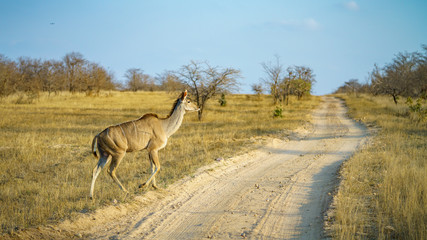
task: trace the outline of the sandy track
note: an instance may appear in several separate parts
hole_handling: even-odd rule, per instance
[[[323,237],[323,216],[330,199],[329,194],[337,184],[337,171],[341,163],[350,156],[364,140],[367,133],[365,128],[346,117],[346,109],[340,100],[324,96],[322,105],[313,113],[313,126],[308,130],[301,131],[288,139],[273,139],[266,145],[242,155],[201,168],[194,176],[183,179],[164,190],[152,191],[136,198],[133,204],[122,204],[102,209],[93,214],[83,216],[74,222],[65,222],[55,228],[61,232],[76,233],[78,237],[93,239],[202,239],[206,238],[225,239],[318,239]]]

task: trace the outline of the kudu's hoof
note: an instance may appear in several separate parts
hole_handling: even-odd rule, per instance
[[[139,186],[140,189],[145,187],[145,183],[141,184]]]

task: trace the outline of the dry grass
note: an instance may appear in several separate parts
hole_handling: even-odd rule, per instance
[[[55,222],[72,217],[80,212],[86,212],[111,203],[114,198],[120,202],[127,201],[133,198],[124,199],[124,195],[104,170],[99,177],[95,190],[95,202],[88,199],[92,170],[97,161],[91,154],[90,145],[94,135],[110,125],[137,118],[145,113],[154,112],[164,116],[168,113],[178,94],[169,94],[161,92],[106,92],[97,97],[90,97],[80,94],[61,93],[49,96],[43,94],[31,104],[20,96],[12,96],[1,100],[0,105],[0,198],[0,220],[2,232],[9,232],[17,229]],[[320,101],[318,97],[312,97],[299,101],[291,98],[291,106],[284,107],[283,118],[272,118],[274,107],[269,96],[258,97],[243,95],[227,96],[227,107],[220,107],[217,101],[213,99],[208,104],[203,122],[197,121],[197,114],[188,114],[181,128],[169,141],[167,147],[159,152],[162,168],[157,178],[157,182],[160,187],[165,187],[218,157],[229,157],[250,146],[250,138],[256,136],[274,136],[285,134],[282,130],[297,128],[310,119],[310,112]],[[118,170],[118,177],[132,194],[144,194],[136,187],[148,178],[149,164],[147,153],[143,151],[126,155]]]
[[[395,105],[390,98],[384,97],[363,96],[359,97],[342,96],[345,100],[350,109],[350,113],[355,119],[360,119],[369,126],[375,126],[379,127],[377,134],[373,137],[373,143],[362,150],[345,163],[342,171],[343,181],[338,192],[337,199],[336,219],[334,226],[336,239],[427,239],[427,160],[427,124],[415,121],[408,112],[408,107],[404,104]]]

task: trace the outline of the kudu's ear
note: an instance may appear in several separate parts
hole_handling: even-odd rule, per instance
[[[184,100],[187,96],[187,90],[186,90],[182,93],[181,98],[181,100]]]

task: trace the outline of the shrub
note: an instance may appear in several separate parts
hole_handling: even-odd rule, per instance
[[[408,97],[406,103],[408,105],[410,113],[412,113],[411,118],[416,120],[419,121],[425,121],[423,120],[427,119],[427,108],[426,110],[424,106],[423,108],[423,103],[425,103],[425,99],[423,98],[422,97],[417,99],[415,103],[414,102],[411,97]]]
[[[220,106],[226,106],[227,102],[225,98],[225,94],[223,92],[221,96],[221,97],[218,101],[220,104]]]
[[[282,106],[276,106],[275,110],[274,111],[273,117],[278,117],[282,118],[283,117],[282,113],[283,111]]]

